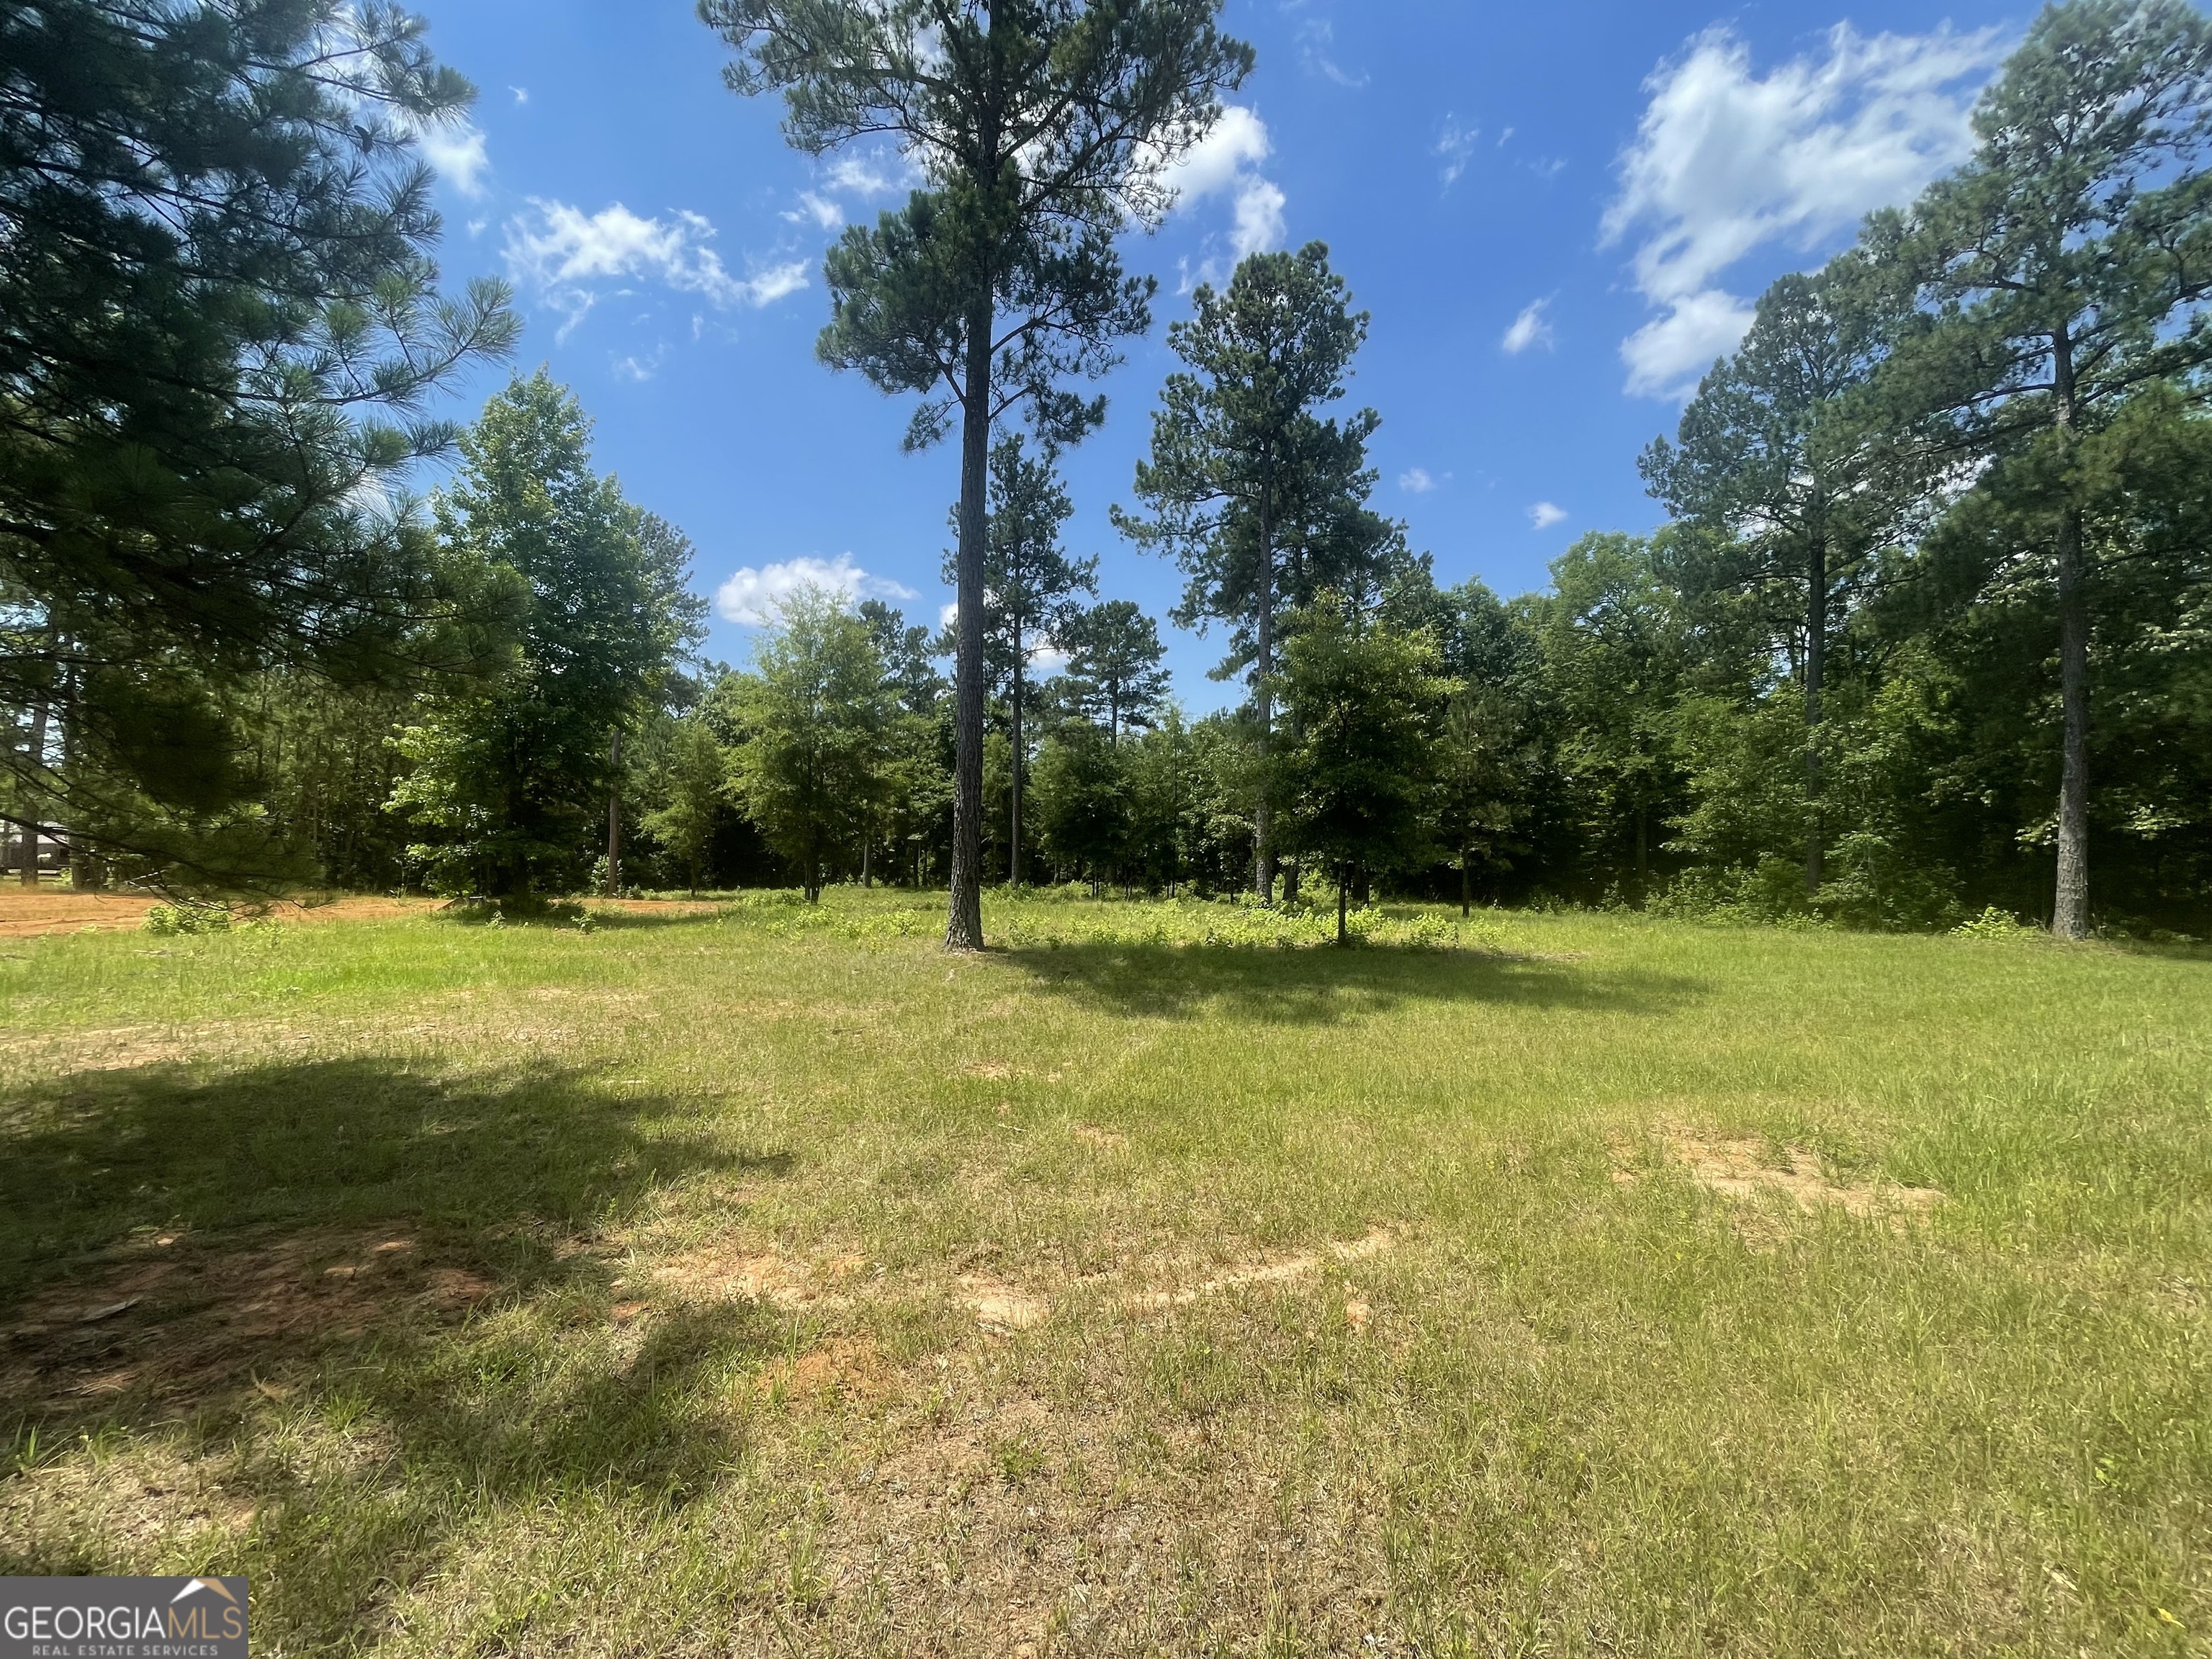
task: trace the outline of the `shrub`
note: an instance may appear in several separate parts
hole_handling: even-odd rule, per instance
[[[161,937],[222,933],[230,930],[233,922],[229,910],[219,905],[186,903],[155,905],[147,913],[141,926],[145,933]]]
[[[1989,907],[1977,916],[1960,923],[1951,930],[1953,936],[1963,938],[2008,939],[2041,934],[2041,930],[1996,907]]]

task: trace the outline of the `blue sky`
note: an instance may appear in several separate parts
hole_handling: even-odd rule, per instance
[[[1379,410],[1377,507],[1402,518],[1447,586],[1476,574],[1506,595],[1544,586],[1547,563],[1583,532],[1654,525],[1634,463],[1772,276],[1822,261],[1872,207],[1903,200],[1965,152],[1966,107],[2032,15],[2024,5],[1707,6],[1672,1],[1508,6],[1421,0],[1231,0],[1227,26],[1255,46],[1259,64],[1215,137],[1184,173],[1182,201],[1158,234],[1127,239],[1126,262],[1160,278],[1155,329],[1108,382],[1109,425],[1069,459],[1073,552],[1102,554],[1101,591],[1164,614],[1181,592],[1176,571],[1114,536],[1107,508],[1127,501],[1169,356],[1163,337],[1199,276],[1226,272],[1242,251],[1323,240],[1373,322],[1351,398]],[[483,90],[471,125],[434,137],[449,276],[504,275],[527,322],[519,366],[550,365],[596,418],[598,462],[698,544],[697,587],[718,602],[710,653],[741,661],[760,605],[799,577],[827,575],[933,622],[949,595],[939,578],[957,455],[900,453],[909,405],[817,364],[812,343],[827,314],[819,260],[838,225],[899,200],[898,158],[865,152],[817,162],[784,146],[775,101],[738,100],[720,83],[723,48],[683,0],[423,0],[435,49]],[[1220,647],[1170,630],[1179,696],[1200,711],[1231,696],[1205,677]],[[472,406],[504,377],[487,373],[463,391]]]

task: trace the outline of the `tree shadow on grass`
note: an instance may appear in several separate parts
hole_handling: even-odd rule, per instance
[[[1042,988],[1107,1013],[1127,1017],[1186,1018],[1225,1016],[1264,1023],[1321,1024],[1380,1013],[1415,1002],[1554,1008],[1653,1015],[1668,1013],[1708,990],[1700,980],[1577,961],[1468,951],[1419,950],[1368,945],[1350,950],[1103,943],[1012,950],[1000,957],[1030,975]]]
[[[605,1308],[616,1268],[593,1248],[595,1230],[632,1215],[656,1188],[691,1175],[781,1176],[794,1162],[787,1151],[733,1147],[699,1122],[685,1102],[608,1091],[576,1071],[532,1066],[455,1079],[368,1058],[254,1066],[204,1080],[167,1065],[83,1074],[0,1100],[0,1418],[18,1414],[70,1429],[186,1416],[227,1401],[248,1384],[355,1342],[434,1336],[482,1313],[556,1297]]]
[[[265,1227],[378,1225],[394,1218],[477,1237],[570,1232],[604,1215],[626,1213],[652,1188],[693,1171],[781,1173],[790,1155],[773,1148],[737,1149],[699,1123],[690,1102],[606,1089],[580,1069],[527,1064],[454,1078],[390,1058],[366,1057],[253,1066],[207,1078],[167,1064],[88,1073],[0,1091],[0,1310],[61,1265],[150,1229],[180,1234]]]
[[[147,1571],[194,1522],[162,1515],[158,1485],[114,1486],[89,1449],[145,1431],[187,1453],[252,1521],[223,1547],[270,1587],[255,1617],[313,1651],[347,1646],[374,1607],[500,1513],[589,1493],[592,1501],[664,1510],[708,1489],[742,1455],[746,1413],[731,1408],[730,1382],[791,1347],[794,1316],[757,1301],[659,1298],[621,1282],[628,1264],[600,1238],[668,1182],[699,1173],[777,1179],[794,1166],[787,1152],[731,1148],[675,1100],[607,1091],[578,1072],[538,1068],[454,1080],[370,1058],[255,1067],[205,1081],[167,1066],[77,1076],[0,1098],[0,1424],[16,1445],[88,1449],[11,1478],[0,1464],[0,1573]],[[10,1480],[48,1484],[27,1508],[10,1500]]]

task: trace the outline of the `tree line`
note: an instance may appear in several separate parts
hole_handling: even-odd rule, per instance
[[[889,133],[918,161],[923,186],[831,249],[823,361],[918,399],[909,444],[962,441],[945,574],[958,604],[941,634],[878,603],[794,593],[739,668],[702,661],[688,543],[592,469],[583,410],[543,374],[515,380],[465,433],[420,413],[460,367],[511,350],[515,326],[496,284],[441,297],[416,134],[468,100],[404,13],[300,0],[228,8],[221,33],[76,0],[8,18],[0,358],[0,671],[11,818],[67,838],[80,872],[230,891],[313,880],[531,901],[589,890],[888,881],[950,890],[948,944],[981,942],[980,890],[994,880],[1347,904],[1385,887],[1474,902],[1579,902],[1889,927],[1934,927],[1996,906],[2076,937],[2094,926],[2203,930],[2212,898],[2212,579],[2203,301],[2212,276],[2212,34],[2180,0],[2081,0],[2046,9],[1976,108],[1974,155],[1819,271],[1784,277],[1641,466],[1668,520],[1656,533],[1583,537],[1528,596],[1437,584],[1434,559],[1371,503],[1376,411],[1346,405],[1367,324],[1323,245],[1251,256],[1168,330],[1176,358],[1116,530],[1182,574],[1172,623],[1218,637],[1232,707],[1195,719],[1170,698],[1158,618],[1098,592],[1099,560],[1069,550],[1060,456],[1104,419],[1103,398],[1078,394],[1150,320],[1152,285],[1122,272],[1115,239],[1164,211],[1164,169],[1204,135],[1252,60],[1204,0],[925,6],[905,0],[705,0],[739,94],[782,93],[792,142],[813,152]],[[460,468],[426,505],[403,494],[409,465],[447,453]]]

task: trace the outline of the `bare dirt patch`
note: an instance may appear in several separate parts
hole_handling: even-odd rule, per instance
[[[149,911],[167,901],[155,895],[138,893],[88,893],[64,888],[43,888],[35,891],[0,885],[0,938],[25,938],[88,931],[137,931]],[[269,919],[285,923],[318,923],[387,920],[432,913],[440,907],[436,900],[362,896],[326,901],[281,902],[265,912]]]
[[[754,1377],[754,1389],[761,1397],[800,1405],[834,1403],[873,1404],[891,1398],[898,1392],[898,1373],[870,1338],[861,1337],[834,1339],[791,1360],[781,1361],[764,1369]]]
[[[959,1281],[963,1300],[975,1313],[978,1325],[988,1331],[1005,1334],[1031,1329],[1046,1323],[1051,1310],[1048,1300],[982,1275],[969,1273]]]
[[[1937,1189],[1876,1182],[1847,1182],[1834,1179],[1817,1154],[1798,1146],[1777,1147],[1756,1139],[1713,1139],[1678,1127],[1660,1130],[1658,1138],[1671,1161],[1681,1168],[1697,1185],[1724,1199],[1741,1203],[1780,1197],[1808,1213],[1833,1207],[1856,1217],[1895,1218],[1926,1213],[1945,1201],[1947,1195]],[[1632,1185],[1638,1177],[1632,1170],[1616,1170],[1615,1182]]]
[[[1126,1134],[1079,1123],[1070,1130],[1074,1139],[1098,1151],[1114,1152],[1124,1152],[1129,1144]]]
[[[1255,1285],[1290,1283],[1318,1274],[1325,1261],[1348,1262],[1369,1259],[1391,1249],[1398,1240],[1389,1227],[1377,1227],[1358,1240],[1334,1242],[1319,1250],[1265,1261],[1198,1285],[1150,1292],[1133,1298],[1128,1305],[1142,1311],[1188,1305],[1203,1298]]]
[[[157,895],[140,893],[94,893],[54,885],[31,890],[0,884],[0,939],[15,939],[88,931],[137,931],[149,911],[167,902]],[[325,900],[313,898],[281,901],[266,910],[267,918],[281,922],[313,924],[386,921],[435,914],[445,906],[434,898],[359,896]],[[592,910],[635,915],[712,916],[717,908],[708,901],[594,901]]]
[[[0,938],[28,938],[51,933],[74,933],[91,928],[121,931],[137,929],[158,900],[148,896],[89,893],[59,888],[23,889],[11,884],[0,886]]]
[[[789,1311],[811,1307],[836,1308],[849,1305],[850,1298],[829,1287],[848,1283],[866,1268],[865,1258],[848,1253],[813,1264],[772,1250],[750,1252],[733,1246],[708,1246],[673,1255],[649,1267],[649,1279],[660,1287],[692,1301],[749,1300],[764,1302]]]
[[[0,1398],[58,1409],[126,1397],[190,1406],[210,1402],[296,1360],[325,1341],[356,1336],[393,1323],[458,1318],[495,1292],[493,1282],[470,1267],[428,1260],[414,1238],[402,1233],[318,1229],[240,1248],[164,1235],[31,1297],[0,1324]]]
[[[593,900],[588,907],[596,913],[611,911],[636,915],[712,916],[719,915],[720,906],[713,901],[701,900]]]

